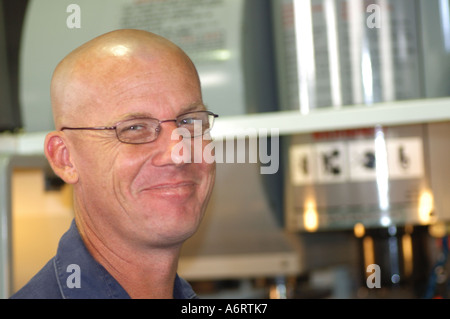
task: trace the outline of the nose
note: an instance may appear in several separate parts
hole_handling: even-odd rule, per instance
[[[177,128],[175,120],[165,120],[160,122],[157,139],[151,144],[154,144],[152,162],[154,166],[177,165],[181,165],[187,162],[190,157],[190,147],[188,147],[187,142],[182,139],[180,135],[176,133]]]

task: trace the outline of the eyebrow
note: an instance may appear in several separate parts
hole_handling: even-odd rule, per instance
[[[158,118],[154,116],[150,113],[144,112],[132,112],[134,113],[130,113],[126,114],[117,121],[114,123],[118,123],[129,120],[143,118],[152,118],[156,119]],[[177,116],[182,115],[182,114],[197,111],[202,111],[207,110],[207,109],[206,105],[202,104],[193,104],[181,110]],[[163,119],[158,119],[160,120],[165,120]]]

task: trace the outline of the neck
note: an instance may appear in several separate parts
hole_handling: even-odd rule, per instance
[[[110,273],[133,299],[151,298],[164,299],[169,299],[173,298],[173,289],[177,268],[179,255],[181,246],[160,248],[135,245],[123,241],[119,238],[111,235],[103,236],[93,229],[80,218],[77,218],[76,221],[82,238],[88,250],[97,262],[98,262]]]

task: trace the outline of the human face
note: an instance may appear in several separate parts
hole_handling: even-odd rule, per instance
[[[175,159],[172,150],[179,140],[171,140],[172,130],[177,128],[172,121],[161,124],[162,131],[156,141],[147,144],[135,145],[125,144],[118,141],[113,131],[65,132],[72,142],[71,154],[79,175],[79,180],[74,186],[76,205],[81,221],[86,224],[105,240],[126,242],[135,244],[163,246],[180,244],[195,232],[202,218],[214,183],[215,165],[206,163],[188,163]],[[100,80],[91,90],[101,94],[91,94],[89,100],[92,104],[83,114],[90,114],[82,125],[108,126],[129,118],[138,117],[143,115],[161,120],[172,119],[185,112],[204,109],[199,82],[195,71],[184,59],[174,56],[172,61],[168,62],[166,57],[150,61],[135,61],[123,72],[118,68],[116,77],[107,81]],[[194,151],[201,151],[210,141],[203,141],[201,150],[192,148],[192,157]]]

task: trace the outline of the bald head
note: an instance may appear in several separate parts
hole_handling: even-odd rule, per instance
[[[110,32],[93,39],[77,48],[66,56],[57,66],[54,72],[51,84],[51,100],[56,130],[62,126],[87,125],[81,122],[101,104],[109,103],[108,99],[113,98],[114,94],[120,94],[120,84],[125,81],[132,81],[133,77],[146,76],[157,76],[158,72],[172,72],[176,70],[180,72],[191,73],[193,79],[200,87],[197,73],[191,60],[180,48],[168,40],[155,34],[141,30],[124,29]]]

